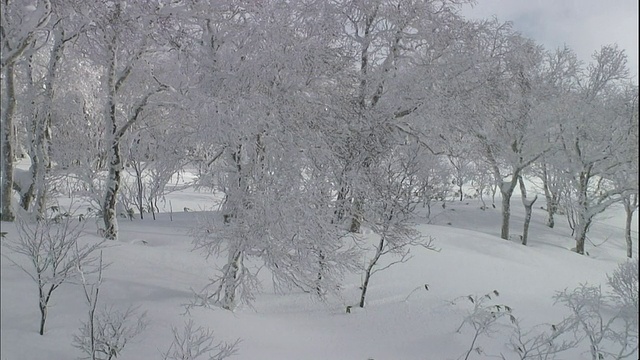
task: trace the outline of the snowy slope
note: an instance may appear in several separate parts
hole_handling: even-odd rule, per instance
[[[588,246],[589,257],[578,255],[567,250],[573,246],[569,230],[561,217],[555,230],[544,227],[544,212],[537,207],[533,218],[529,247],[498,238],[500,213],[492,208],[482,211],[475,200],[448,204],[446,209],[436,206],[430,219],[418,216],[419,230],[434,238],[438,252],[417,248],[412,250],[413,259],[374,275],[368,294],[367,308],[345,313],[346,306],[356,304],[359,296],[360,274],[347,277],[342,297],[320,302],[302,293],[274,294],[269,283],[269,274],[261,272],[265,292],[258,296],[253,308],[243,307],[234,312],[196,308],[185,314],[184,305],[192,299],[191,289],[199,290],[220,264],[192,251],[188,231],[194,226],[197,212],[184,212],[159,215],[157,220],[121,220],[120,241],[110,243],[104,251],[105,262],[112,263],[105,271],[100,303],[122,308],[133,305],[146,312],[150,323],[147,329],[125,348],[120,359],[159,359],[172,340],[171,326],[181,327],[188,319],[214,330],[218,340],[231,342],[240,337],[239,353],[232,359],[458,359],[468,349],[473,333],[466,327],[455,333],[471,303],[451,300],[469,295],[481,296],[494,290],[500,293],[495,302],[513,307],[513,314],[526,326],[559,321],[566,312],[560,305],[554,306],[552,297],[556,290],[575,287],[580,283],[604,284],[607,276],[625,256],[620,209],[614,209],[593,226],[592,239],[596,244],[609,239],[598,247]],[[86,313],[81,287],[69,283],[54,293],[45,336],[37,335],[39,316],[35,283],[3,256],[1,267],[1,359],[74,359],[82,354],[70,344]],[[169,196],[173,209],[205,209],[208,195],[186,190]],[[482,337],[477,341],[484,351],[482,355],[474,353],[470,358],[481,359],[502,353],[510,360],[505,345],[509,340],[501,332],[492,338]],[[518,199],[513,199],[512,234],[519,234],[522,220]],[[582,348],[560,357],[566,359],[587,358],[584,342]],[[89,221],[86,230],[86,241],[98,241],[94,223]],[[1,223],[8,237],[15,236],[14,224]],[[10,254],[4,246],[1,253],[26,265],[26,260]]]

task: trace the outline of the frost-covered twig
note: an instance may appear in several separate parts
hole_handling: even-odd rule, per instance
[[[237,346],[240,342],[239,339],[232,343],[219,342],[214,344],[214,340],[213,331],[200,327],[194,328],[193,320],[189,320],[185,325],[181,333],[176,327],[172,327],[173,340],[167,351],[162,354],[162,360],[195,360],[200,358],[210,360],[223,360],[237,353]]]
[[[68,217],[42,219],[33,223],[24,219],[18,218],[17,225],[18,238],[11,238],[4,242],[5,246],[14,253],[29,258],[30,266],[22,265],[9,256],[3,254],[6,258],[26,273],[38,286],[38,304],[41,316],[39,330],[40,335],[44,335],[45,325],[48,313],[48,305],[54,291],[61,285],[74,279],[78,274],[74,271],[78,263],[85,267],[91,267],[97,260],[94,252],[102,247],[102,243],[77,245],[83,229],[83,224]]]

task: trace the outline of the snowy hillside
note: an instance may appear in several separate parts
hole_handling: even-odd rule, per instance
[[[136,306],[139,312],[146,312],[147,328],[123,348],[120,359],[162,359],[172,340],[171,326],[181,329],[189,319],[214,331],[215,341],[231,342],[241,338],[234,359],[463,359],[472,347],[469,359],[520,358],[507,347],[512,331],[506,318],[491,326],[491,335],[482,333],[472,345],[474,330],[467,322],[456,332],[474,306],[468,296],[477,301],[490,293],[483,305],[508,305],[524,331],[542,323],[544,329],[559,322],[569,311],[551,298],[557,291],[576,288],[580,283],[605,284],[607,277],[625,257],[623,231],[618,225],[623,213],[613,209],[594,226],[590,238],[598,247],[588,245],[589,256],[582,256],[567,250],[573,245],[569,230],[562,220],[554,230],[544,227],[544,212],[538,208],[534,213],[529,247],[498,238],[500,213],[492,208],[482,211],[476,199],[434,206],[430,220],[420,214],[417,227],[421,232],[434,238],[438,252],[414,247],[411,260],[373,275],[365,309],[353,307],[348,314],[346,308],[357,304],[361,279],[359,274],[348,275],[340,296],[320,302],[301,292],[274,293],[268,272],[260,272],[263,289],[252,307],[242,306],[234,312],[217,309],[192,308],[187,315],[184,305],[193,301],[192,289],[199,290],[214,273],[218,259],[207,259],[193,251],[189,234],[199,212],[161,213],[155,221],[150,219],[120,222],[120,241],[108,242],[103,252],[105,262],[111,264],[104,272],[98,307],[106,305],[118,309]],[[34,282],[7,257],[26,267],[29,259],[12,253],[3,245],[1,275],[1,345],[2,359],[73,359],[84,355],[71,344],[88,310],[81,285],[65,284],[53,294],[45,336],[38,335],[37,287]],[[208,195],[187,190],[169,195],[173,208],[205,208]],[[578,347],[558,355],[558,359],[589,359],[588,341],[583,340]],[[89,242],[98,242],[94,221],[88,220],[83,239]],[[514,205],[513,234],[521,232],[522,215]],[[17,235],[14,224],[2,223],[2,231],[8,232],[2,244]]]

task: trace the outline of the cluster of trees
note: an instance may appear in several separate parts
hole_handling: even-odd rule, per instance
[[[118,202],[129,204],[141,214],[154,211],[171,177],[187,167],[197,168],[200,183],[225,195],[221,219],[209,219],[194,236],[196,245],[215,255],[224,252],[229,258],[212,294],[203,297],[231,308],[239,298],[250,299],[257,283],[246,262],[250,257],[264,261],[279,283],[325,294],[343,273],[358,266],[352,237],[364,225],[380,236],[368,273],[384,253],[406,254],[407,244],[429,244],[410,230],[411,213],[417,204],[427,203],[457,189],[461,198],[463,185],[473,184],[482,195],[489,188],[501,195],[502,237],[509,240],[510,199],[518,187],[529,215],[537,197],[528,196],[523,177],[536,178],[543,184],[549,227],[563,211],[574,231],[577,253],[584,254],[588,230],[595,216],[614,203],[623,203],[628,215],[627,237],[631,256],[630,221],[638,203],[638,87],[630,81],[625,55],[616,45],[604,46],[584,65],[569,48],[547,50],[496,19],[472,21],[459,16],[460,0],[254,1],[216,0],[158,1],[3,0],[1,29],[2,109],[2,221],[14,220],[13,191],[18,191],[20,206],[37,218],[46,216],[49,201],[61,189],[90,201],[101,218],[103,235],[117,240]],[[18,177],[13,165],[21,153],[31,159],[29,172]],[[135,186],[123,184],[124,171],[134,174]],[[527,223],[521,240],[527,244]]]

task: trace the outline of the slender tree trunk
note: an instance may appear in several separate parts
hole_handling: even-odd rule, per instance
[[[137,189],[137,202],[136,206],[137,206],[140,213],[140,219],[143,220],[144,204],[143,200],[144,198],[144,185],[142,176],[142,171],[140,162],[133,162],[133,167],[136,173]]]
[[[2,144],[2,182],[1,197],[2,204],[0,220],[5,221],[14,221],[15,217],[12,206],[13,200],[13,196],[12,192],[14,179],[14,171],[13,162],[14,154],[13,121],[16,103],[14,81],[14,65],[11,62],[4,67],[3,71],[4,85],[3,83],[4,100],[2,106]]]
[[[633,254],[633,246],[631,232],[631,228],[633,215],[638,204],[638,194],[634,194],[627,196],[623,197],[623,202],[625,210],[626,217],[625,226],[625,235],[627,254],[627,258],[632,258]]]
[[[381,256],[384,249],[385,243],[385,236],[383,235],[380,240],[378,245],[376,249],[376,253],[372,260],[370,261],[368,266],[365,272],[365,278],[362,287],[361,295],[359,305],[359,307],[364,308],[365,304],[365,300],[369,282],[371,277],[373,268]]]
[[[118,229],[116,205],[118,192],[120,187],[121,179],[122,164],[119,147],[119,139],[114,139],[111,146],[111,158],[109,164],[109,170],[106,187],[105,199],[103,205],[103,218],[105,227],[105,231],[104,235],[106,239],[117,240],[118,236]]]
[[[493,208],[495,208],[495,196],[497,192],[499,185],[494,184],[494,185],[491,186],[492,205]]]
[[[229,267],[225,275],[224,282],[224,295],[222,307],[227,310],[233,310],[236,304],[236,294],[239,282],[239,277],[241,269],[243,265],[243,252],[237,249],[235,252],[231,252],[228,265]]]
[[[39,333],[40,335],[44,335],[46,319],[47,317],[47,306],[41,303],[40,306],[41,319],[40,322]]]
[[[555,222],[554,217],[557,211],[558,203],[557,195],[551,190],[549,182],[549,176],[546,164],[543,167],[543,185],[547,207],[547,214],[546,225],[550,228],[554,228]]]
[[[321,298],[323,297],[325,292],[323,288],[322,287],[322,282],[326,269],[325,256],[321,249],[318,252],[318,263],[319,267],[317,275],[316,286],[316,291],[317,295]]]
[[[51,286],[45,295],[45,290],[42,283],[39,281],[39,308],[41,316],[39,330],[39,335],[44,335],[45,327],[46,322],[48,313],[48,302],[51,296],[51,294],[54,288],[55,287]],[[41,274],[38,274],[38,279],[40,280]]]
[[[584,255],[585,253],[585,245],[586,237],[591,221],[592,217],[588,215],[589,209],[587,199],[587,195],[589,180],[590,178],[589,171],[579,173],[578,192],[578,204],[577,217],[575,223],[574,236],[576,243],[575,251],[579,254]]]
[[[522,178],[520,175],[519,179],[520,189],[521,190],[523,206],[525,207],[525,216],[523,229],[522,240],[522,245],[527,245],[528,239],[528,234],[530,222],[532,214],[532,210],[533,206],[537,199],[537,195],[531,200],[527,200],[527,192]]]

